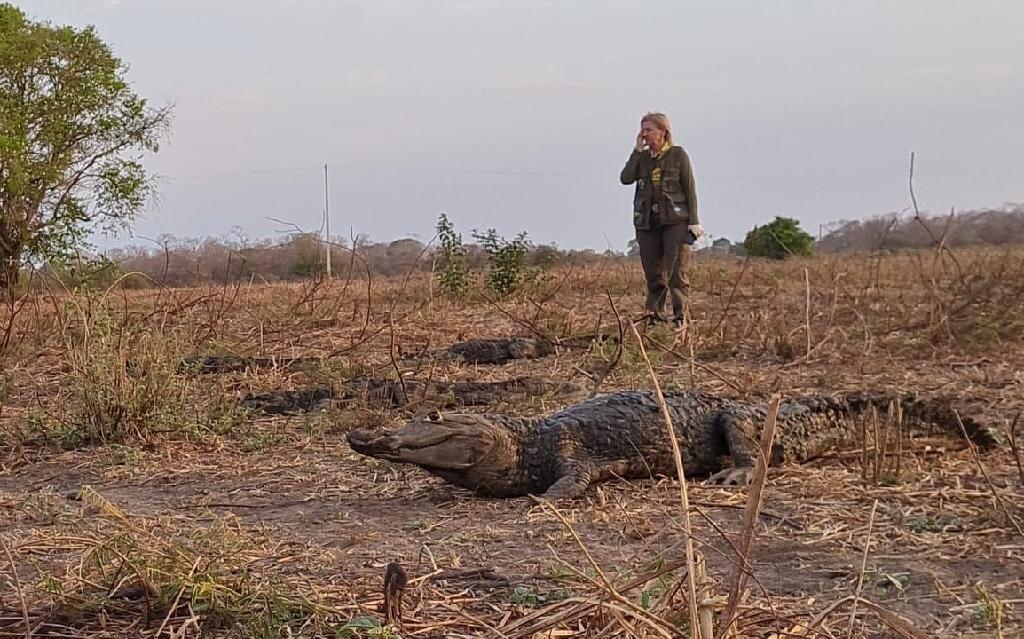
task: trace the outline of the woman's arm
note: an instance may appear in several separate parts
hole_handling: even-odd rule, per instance
[[[634,183],[638,179],[639,175],[638,175],[641,156],[641,151],[636,150],[634,149],[620,175],[620,180],[622,184],[626,185]]]
[[[686,152],[681,148],[682,153],[680,170],[682,185],[686,199],[686,202],[689,215],[688,225],[700,225],[700,219],[698,213],[698,207],[695,180],[690,160]]]

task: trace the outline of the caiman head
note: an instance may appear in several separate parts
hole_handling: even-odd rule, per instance
[[[351,431],[347,436],[348,444],[358,453],[394,462],[410,463],[449,478],[484,462],[489,466],[498,461],[492,453],[496,452],[508,438],[501,427],[490,422],[483,415],[467,414],[441,414],[434,410],[428,415],[414,419],[397,428],[378,431],[360,430]]]

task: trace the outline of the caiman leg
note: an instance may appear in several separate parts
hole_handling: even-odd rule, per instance
[[[590,484],[590,473],[575,473],[568,475],[563,475],[547,489],[542,497],[552,500],[567,499],[574,499],[582,496],[587,492],[587,488]]]
[[[708,478],[707,483],[721,485],[747,485],[751,478],[758,450],[758,444],[754,437],[756,429],[750,420],[737,417],[729,413],[720,413],[717,417],[717,427],[724,436],[734,467],[721,470]]]
[[[566,469],[563,475],[543,493],[542,497],[553,500],[577,498],[583,495],[590,484],[592,479],[592,473],[581,465],[575,465]]]

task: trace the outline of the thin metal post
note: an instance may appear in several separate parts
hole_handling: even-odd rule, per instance
[[[328,166],[325,162],[324,169],[324,209],[326,245],[326,274],[329,279],[332,274],[331,252],[332,248],[330,230],[329,198],[328,177]]]

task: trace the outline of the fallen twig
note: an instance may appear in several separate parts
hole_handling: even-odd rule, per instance
[[[869,518],[867,530],[865,536],[864,547],[853,600],[850,613],[847,637],[852,639],[855,622],[856,614],[856,608],[862,592],[864,576],[871,543],[871,535],[878,503],[878,499],[874,499]]]

